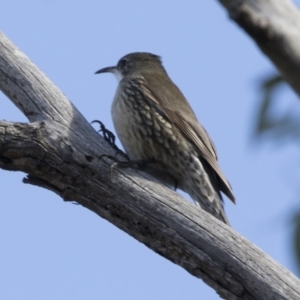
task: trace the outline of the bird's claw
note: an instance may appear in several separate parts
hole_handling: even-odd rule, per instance
[[[129,158],[127,154],[125,152],[118,148],[118,147],[115,143],[115,135],[109,130],[108,130],[102,122],[98,120],[95,120],[90,123],[96,123],[100,125],[100,129],[97,131],[100,133],[102,133],[104,140],[109,143],[110,146],[117,152],[115,156],[120,155],[122,155],[125,159],[129,160]],[[100,158],[104,156],[107,156],[108,158],[108,155],[101,155]]]
[[[100,130],[99,128],[98,132],[102,132],[104,138],[106,142],[108,142],[111,146],[115,145],[115,136],[112,132],[108,130],[102,122],[98,120],[95,120],[91,122],[91,124],[96,123],[100,125]]]

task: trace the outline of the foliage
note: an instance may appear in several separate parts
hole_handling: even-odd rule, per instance
[[[290,107],[287,111],[276,109],[278,97],[276,97],[279,91],[289,86],[280,75],[276,74],[264,79],[261,84],[261,95],[262,95],[258,109],[257,118],[255,122],[254,134],[254,138],[259,139],[266,137],[273,142],[281,145],[285,145],[287,141],[298,141],[300,136],[300,115],[296,113],[294,108]]]
[[[254,141],[259,142],[267,140],[277,145],[284,146],[289,143],[293,143],[299,146],[300,128],[300,116],[299,109],[295,109],[295,106],[284,109],[278,107],[282,103],[278,103],[278,99],[281,102],[285,97],[277,97],[281,90],[290,88],[281,75],[275,74],[263,79],[260,86],[261,90],[261,98],[258,105],[256,119],[254,125],[253,137]],[[294,222],[294,248],[298,264],[298,268],[300,269],[300,211],[295,213],[293,218]]]

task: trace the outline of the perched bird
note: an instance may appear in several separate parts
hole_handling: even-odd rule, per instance
[[[112,116],[115,129],[127,155],[132,160],[154,159],[155,168],[171,175],[180,189],[188,193],[197,205],[228,225],[229,223],[224,211],[221,192],[225,194],[230,200],[235,201],[231,186],[220,169],[215,148],[206,131],[198,121],[191,107],[179,89],[171,80],[162,64],[160,57],[151,53],[135,52],[127,55],[120,59],[117,65],[98,70],[96,74],[108,72],[113,73],[118,81],[118,85],[111,109]],[[171,177],[159,180],[168,183]]]

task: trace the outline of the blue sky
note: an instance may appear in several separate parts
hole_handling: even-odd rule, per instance
[[[23,2],[12,0],[1,4],[1,29],[67,96],[90,122],[95,119],[103,121],[107,127],[113,129],[110,113],[110,107],[117,83],[112,75],[93,75],[96,70],[116,63],[120,57],[130,52],[145,51],[161,55],[165,66],[170,76],[186,96],[198,117],[216,144],[222,169],[232,184],[238,205],[233,205],[226,200],[226,211],[233,228],[293,272],[297,271],[291,246],[293,229],[291,216],[299,206],[297,184],[298,148],[291,146],[277,148],[267,145],[257,148],[250,143],[251,128],[258,97],[258,81],[274,71],[274,67],[245,33],[228,18],[227,14],[217,1],[166,2],[146,1],[142,4],[138,1],[72,1],[30,1]],[[193,277],[184,270],[156,254],[111,224],[81,206],[65,203],[56,195],[49,191],[22,183],[23,173],[0,171],[0,183],[2,198],[0,214],[0,236],[1,240],[0,261],[1,299],[130,299],[219,299],[218,295],[200,280]],[[0,94],[0,120],[28,121],[4,95]],[[299,110],[298,100],[293,93],[284,93],[284,100]]]

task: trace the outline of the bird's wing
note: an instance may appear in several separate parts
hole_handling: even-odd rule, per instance
[[[217,158],[216,151],[212,141],[211,140],[206,131],[203,127],[198,121],[190,120],[185,116],[177,112],[174,119],[176,124],[190,141],[196,146],[201,156],[206,160],[216,173],[220,179],[219,183],[219,187],[222,192],[231,200],[235,203],[235,199],[232,190],[231,186],[227,180],[220,167],[218,163]]]
[[[157,81],[162,83],[154,87],[153,82],[147,84],[147,78],[139,78],[136,83],[142,94],[146,96],[149,104],[154,106],[156,110],[171,122],[171,123],[176,125],[182,132],[196,147],[201,157],[205,159],[209,165],[215,172],[218,178],[218,187],[231,201],[235,203],[235,198],[230,185],[222,171],[218,163],[216,150],[212,141],[204,128],[198,121],[192,109],[176,85],[170,80],[160,79],[165,82]],[[180,105],[180,107],[173,98],[175,93],[175,97],[182,97],[182,101],[186,102],[185,106]]]

